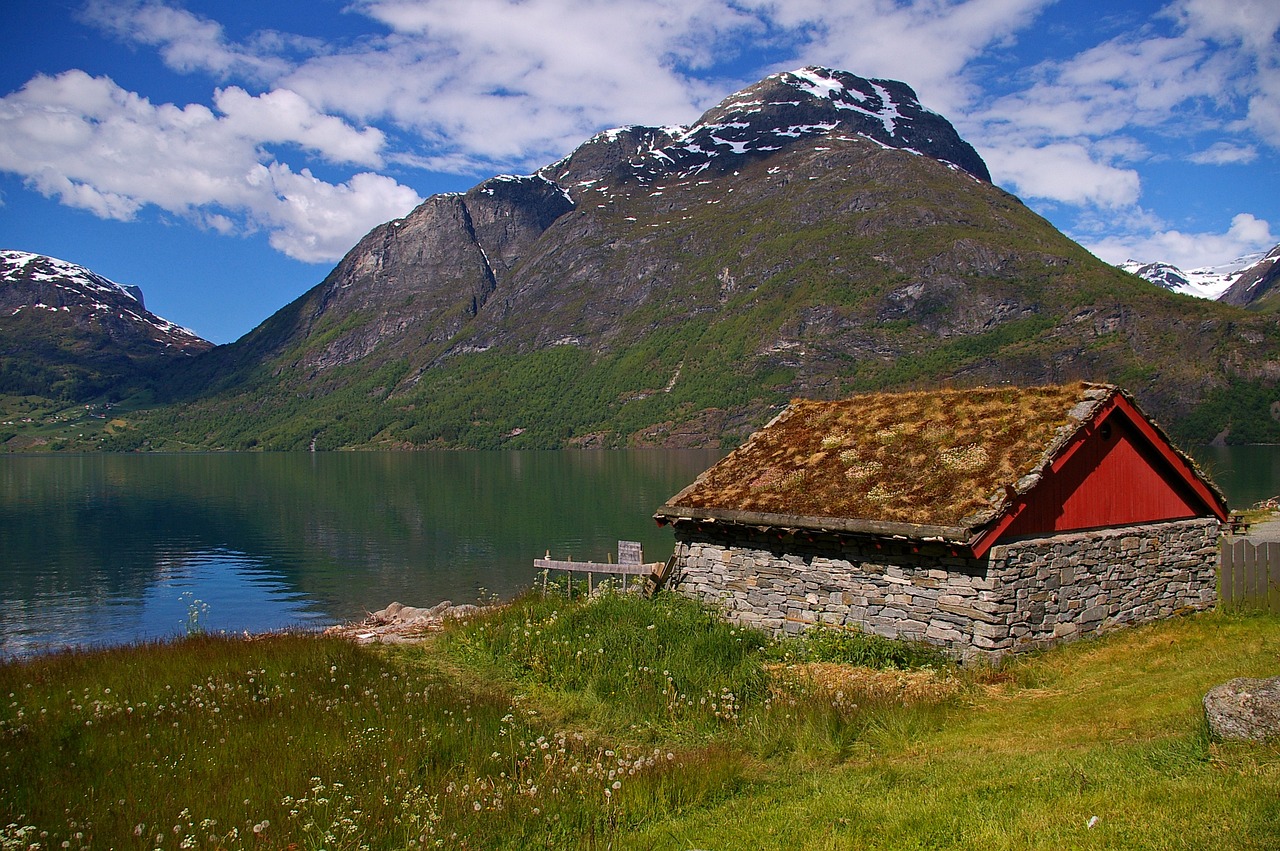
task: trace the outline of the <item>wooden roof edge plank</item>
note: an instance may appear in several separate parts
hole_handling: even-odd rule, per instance
[[[805,529],[815,531],[902,537],[911,540],[939,540],[951,543],[965,543],[972,538],[974,530],[970,528],[878,521],[853,518],[840,518],[794,515],[726,509],[703,509],[669,503],[655,511],[655,518],[671,522],[700,520],[746,526]]]

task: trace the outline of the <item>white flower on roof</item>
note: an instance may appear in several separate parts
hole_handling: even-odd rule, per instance
[[[939,459],[943,466],[947,468],[964,472],[971,472],[981,469],[986,466],[990,459],[989,451],[979,443],[972,443],[967,445],[943,450],[939,455]]]

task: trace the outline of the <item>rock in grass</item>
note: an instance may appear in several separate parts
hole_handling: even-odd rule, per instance
[[[1206,694],[1203,703],[1208,724],[1214,737],[1221,740],[1253,741],[1258,742],[1280,737],[1280,676],[1267,679],[1237,678],[1215,687]]]

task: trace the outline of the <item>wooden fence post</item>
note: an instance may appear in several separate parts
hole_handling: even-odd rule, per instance
[[[1267,571],[1264,575],[1264,580],[1260,603],[1263,609],[1274,614],[1280,614],[1280,542],[1268,542],[1266,560]]]

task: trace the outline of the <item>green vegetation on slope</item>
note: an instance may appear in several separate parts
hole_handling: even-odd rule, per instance
[[[1229,444],[1280,444],[1280,390],[1262,381],[1235,378],[1223,387],[1210,391],[1187,417],[1176,425],[1176,433],[1189,443],[1206,444],[1220,438]]]
[[[865,390],[1009,383],[1031,385],[1083,379],[1119,382],[1162,422],[1175,429],[1191,414],[1189,433],[1214,435],[1232,418],[1232,436],[1256,433],[1229,407],[1232,382],[1255,382],[1262,394],[1280,397],[1261,377],[1280,350],[1275,324],[1244,311],[1171,294],[1098,261],[1008,194],[927,160],[845,139],[797,145],[712,179],[669,179],[644,186],[618,181],[605,204],[580,206],[523,245],[483,303],[459,297],[456,283],[475,270],[408,238],[390,243],[376,231],[323,282],[239,341],[179,367],[162,391],[170,404],[129,418],[132,429],[109,448],[316,449],[439,446],[464,448],[737,444],[791,398],[834,398]],[[427,206],[421,214],[424,232],[441,226]]]
[[[588,602],[530,597],[416,647],[365,648],[318,637],[285,636],[245,641],[198,636],[170,645],[60,655],[0,664],[0,834],[7,847],[590,848],[1274,848],[1280,840],[1280,745],[1227,745],[1209,741],[1199,705],[1205,690],[1232,677],[1273,675],[1280,646],[1280,619],[1207,614],[1138,628],[1014,661],[999,671],[874,671],[815,662],[867,653],[865,644],[823,637],[802,646],[771,644],[758,634],[721,623],[687,600],[610,597]]]

